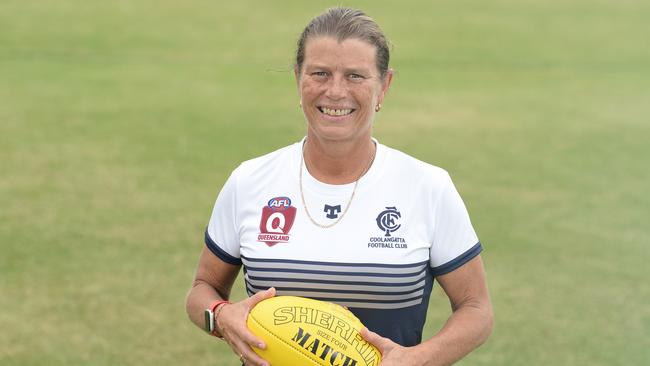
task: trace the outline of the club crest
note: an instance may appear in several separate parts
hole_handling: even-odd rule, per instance
[[[402,223],[398,222],[403,218],[401,212],[397,210],[396,206],[386,206],[384,210],[380,212],[376,218],[376,223],[378,227],[384,234],[384,236],[371,236],[368,240],[367,247],[376,250],[403,250],[408,248],[408,244],[405,238],[400,236],[392,236],[391,234],[401,228]]]
[[[396,222],[402,217],[399,211],[397,211],[396,207],[386,207],[386,209],[379,214],[376,219],[377,224],[380,229],[385,232],[385,237],[391,237],[390,233],[397,230],[402,226]]]
[[[258,241],[266,243],[269,247],[279,243],[284,243],[289,242],[290,238],[289,233],[294,222],[296,212],[296,208],[291,205],[291,198],[282,196],[273,198],[268,201],[267,205],[263,207],[260,224],[260,232],[258,235]]]

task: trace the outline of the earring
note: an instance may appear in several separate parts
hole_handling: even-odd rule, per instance
[[[299,104],[299,108],[302,109],[302,100],[300,100]]]
[[[379,112],[381,109],[381,103],[378,103],[375,107],[375,112]]]

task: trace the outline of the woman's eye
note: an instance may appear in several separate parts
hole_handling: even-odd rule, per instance
[[[365,78],[361,75],[357,74],[350,74],[349,77],[350,79],[355,80],[360,80]]]

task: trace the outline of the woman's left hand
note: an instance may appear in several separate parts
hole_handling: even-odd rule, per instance
[[[371,331],[366,328],[363,328],[360,333],[364,339],[375,346],[380,352],[382,356],[382,360],[378,366],[405,366],[422,365],[423,363],[415,349],[411,347],[405,347],[398,344],[387,338],[381,336],[376,333]]]

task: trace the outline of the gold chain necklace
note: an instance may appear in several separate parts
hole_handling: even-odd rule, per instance
[[[300,164],[299,183],[300,191],[303,207],[308,217],[313,224],[321,228],[330,228],[334,226],[340,222],[347,212],[351,205],[353,199],[355,195],[358,183],[362,176],[366,174],[372,165],[374,161],[376,154],[377,147],[375,143],[375,149],[369,163],[366,168],[359,176],[355,181],[352,193],[350,197],[344,210],[339,218],[334,222],[330,224],[323,225],[314,220],[309,211],[307,207],[303,189],[302,180],[303,171],[304,155],[305,142],[302,147],[301,160]]]

